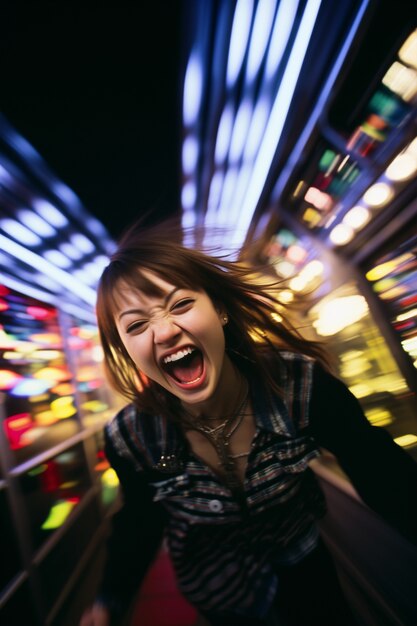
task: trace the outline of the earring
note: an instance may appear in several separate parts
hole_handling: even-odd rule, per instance
[[[223,322],[225,326],[228,322],[228,318],[229,319],[227,314],[224,314],[223,317]]]

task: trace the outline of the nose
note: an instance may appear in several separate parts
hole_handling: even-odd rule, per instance
[[[154,344],[172,344],[181,332],[181,330],[174,322],[169,316],[153,320],[152,325]]]

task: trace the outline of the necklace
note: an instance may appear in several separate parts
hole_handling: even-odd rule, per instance
[[[236,459],[241,458],[248,455],[248,453],[232,454],[229,447],[231,437],[237,430],[242,423],[245,415],[245,411],[249,397],[249,386],[245,378],[242,377],[242,381],[241,388],[239,393],[240,399],[236,408],[224,421],[215,427],[211,427],[195,418],[191,422],[188,418],[184,420],[185,424],[191,429],[201,433],[209,441],[216,451],[219,458],[219,464],[222,469],[226,483],[232,492],[240,499],[242,498],[242,485],[237,473]]]

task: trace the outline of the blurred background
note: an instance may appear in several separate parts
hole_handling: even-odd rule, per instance
[[[339,375],[360,401],[370,422],[386,431],[417,460],[417,197],[417,8],[413,2],[380,0],[175,0],[78,6],[68,2],[2,2],[0,121],[0,473],[0,553],[5,554],[0,571],[0,622],[9,625],[74,625],[68,602],[75,589],[81,605],[88,573],[105,531],[99,532],[116,504],[118,482],[103,455],[102,426],[123,402],[108,389],[103,373],[94,312],[96,283],[121,233],[137,219],[154,226],[169,218],[188,229],[197,226],[205,233],[196,241],[188,233],[186,245],[205,245],[248,264],[268,263],[270,275],[284,282],[280,305],[298,304],[300,328],[309,336],[325,342],[337,365]]]

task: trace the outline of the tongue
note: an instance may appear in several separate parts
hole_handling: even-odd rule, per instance
[[[171,373],[180,383],[189,383],[198,379],[203,374],[203,360],[202,356],[198,351],[194,351],[193,353],[177,361],[172,362],[170,367]]]

